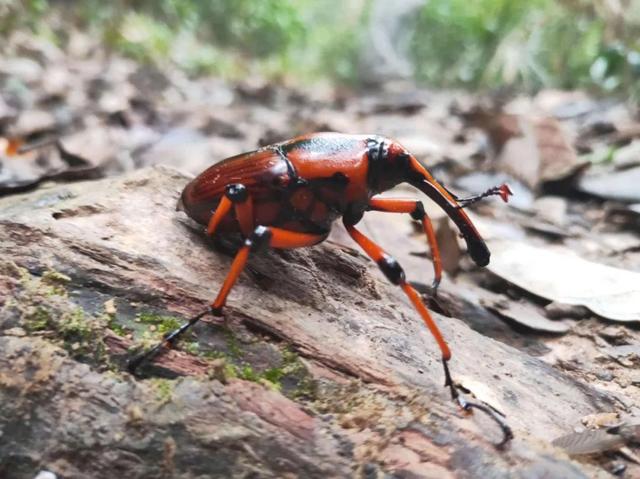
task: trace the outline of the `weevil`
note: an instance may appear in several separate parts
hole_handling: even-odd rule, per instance
[[[398,142],[378,135],[356,135],[333,133],[313,133],[235,156],[216,163],[187,184],[182,193],[178,207],[194,220],[205,226],[207,235],[240,233],[244,241],[238,250],[217,296],[208,309],[190,319],[179,328],[167,334],[157,346],[131,359],[128,370],[134,372],[139,365],[172,344],[206,314],[221,316],[229,293],[247,263],[250,254],[268,248],[296,248],[316,245],[327,238],[334,223],[340,218],[350,236],[379,267],[388,280],[402,289],[434,337],[441,351],[446,387],[450,388],[451,396],[464,410],[479,409],[489,414],[501,427],[503,434],[502,445],[512,437],[510,427],[485,404],[467,401],[457,389],[449,371],[450,349],[420,296],[407,280],[400,264],[377,244],[362,233],[356,226],[366,212],[373,211],[408,214],[421,223],[433,258],[435,291],[442,276],[440,255],[433,227],[421,200],[383,198],[377,195],[404,182],[416,187],[441,207],[457,226],[467,245],[468,253],[477,265],[486,266],[491,258],[488,248],[463,208],[487,196],[500,195],[505,202],[512,193],[506,184],[492,188],[479,195],[463,199],[457,197],[433,178],[426,168]]]

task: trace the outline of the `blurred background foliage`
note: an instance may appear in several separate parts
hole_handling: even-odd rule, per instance
[[[64,47],[71,24],[100,36],[107,47],[140,61],[178,67],[193,75],[214,74],[233,79],[259,74],[271,79],[307,83],[323,80],[356,86],[371,82],[371,69],[363,65],[363,59],[376,42],[376,34],[399,35],[397,31],[384,32],[402,1],[368,0],[115,0],[107,2],[96,0],[0,0],[0,34],[6,37],[13,31],[27,29]],[[477,89],[514,89],[531,92],[544,88],[579,88],[591,91],[637,98],[640,93],[640,0],[413,0],[413,10],[399,24],[405,45],[393,53],[407,58],[411,70],[398,75],[414,80],[420,85]],[[384,15],[370,15],[377,1]]]

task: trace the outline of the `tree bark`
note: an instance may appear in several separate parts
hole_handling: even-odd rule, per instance
[[[214,297],[229,268],[231,257],[215,249],[199,228],[174,207],[187,178],[171,169],[143,169],[121,178],[46,187],[32,193],[0,199],[0,403],[0,477],[30,478],[47,469],[65,478],[228,477],[384,477],[385,473],[401,477],[589,477],[594,471],[571,461],[547,442],[571,430],[584,415],[611,408],[612,399],[516,349],[478,333],[459,320],[434,314],[453,350],[452,374],[504,413],[517,438],[503,451],[491,445],[500,438],[498,429],[483,415],[466,416],[450,401],[436,345],[400,291],[386,283],[374,264],[338,242],[326,242],[313,248],[255,254],[231,294],[225,314],[226,325],[206,318],[177,349],[162,355],[137,378],[123,368],[131,350],[161,334],[170,314],[182,320],[203,309]]]

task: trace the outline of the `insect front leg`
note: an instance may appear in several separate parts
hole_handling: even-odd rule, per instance
[[[509,441],[513,436],[511,429],[493,409],[483,404],[469,401],[461,395],[454,383],[449,370],[448,363],[451,358],[451,352],[439,329],[417,291],[407,282],[404,271],[397,261],[389,255],[379,246],[348,222],[344,221],[345,228],[350,235],[373,261],[374,260],[390,282],[400,287],[407,296],[414,307],[420,315],[438,344],[441,351],[445,377],[445,387],[449,387],[452,399],[456,401],[464,410],[469,411],[473,409],[481,410],[490,416],[501,428],[504,437],[496,447],[501,447]]]
[[[421,201],[389,198],[380,198],[372,197],[369,202],[369,210],[374,211],[397,213],[409,213],[413,219],[421,222],[428,242],[432,257],[434,270],[434,280],[432,286],[435,295],[442,278],[442,264],[441,257],[436,237],[432,223]]]

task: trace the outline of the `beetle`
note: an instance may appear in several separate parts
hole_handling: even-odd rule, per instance
[[[421,201],[384,198],[376,195],[405,182],[419,189],[442,208],[457,226],[467,245],[468,253],[477,265],[486,266],[491,258],[488,248],[463,208],[487,196],[499,195],[505,202],[512,193],[506,184],[492,188],[477,196],[460,199],[435,180],[424,166],[398,142],[379,135],[356,135],[333,133],[313,133],[228,158],[211,166],[185,186],[177,207],[206,228],[207,234],[241,233],[244,241],[236,253],[228,274],[217,296],[208,309],[193,317],[179,328],[167,334],[157,346],[131,359],[128,366],[132,373],[142,363],[173,344],[188,329],[208,313],[221,317],[229,293],[244,268],[251,253],[268,248],[294,248],[311,246],[326,240],[335,221],[341,217],[347,232],[371,259],[375,261],[388,280],[402,289],[434,337],[441,351],[445,377],[445,386],[450,388],[452,398],[465,410],[480,409],[489,414],[497,421],[503,432],[502,445],[512,437],[511,429],[487,406],[465,400],[454,384],[449,371],[450,349],[420,296],[407,280],[400,264],[379,246],[357,229],[356,225],[367,211],[404,213],[421,222],[432,254],[436,289],[442,276],[440,256],[433,227]]]

